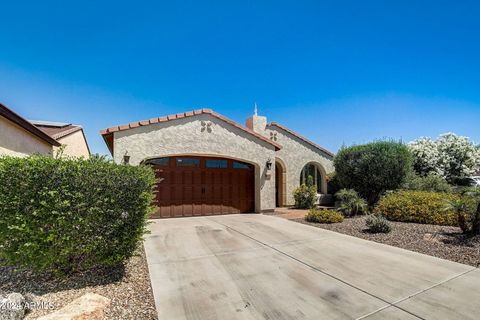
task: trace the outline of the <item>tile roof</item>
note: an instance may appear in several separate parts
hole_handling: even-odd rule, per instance
[[[36,127],[37,127],[50,136],[57,140],[68,135],[78,131],[82,130],[82,127],[78,125],[67,124],[67,125],[61,127],[55,126],[47,126],[41,125],[34,123]]]
[[[4,105],[0,103],[0,115],[24,129],[34,135],[53,146],[60,146],[61,144],[49,135],[24,118],[14,112],[10,109]]]
[[[332,157],[334,157],[334,153],[333,153],[322,147],[316,144],[304,137],[298,134],[291,130],[280,124],[275,122],[271,122],[268,126],[273,126],[277,127],[290,134],[305,142],[318,149],[322,151],[328,155]]]
[[[113,150],[113,139],[109,136],[115,132],[127,130],[134,128],[140,127],[162,122],[170,121],[183,118],[195,116],[203,114],[208,114],[230,124],[231,125],[248,133],[263,141],[275,146],[276,150],[282,149],[280,145],[272,141],[266,137],[230,119],[229,119],[218,113],[217,113],[210,109],[198,109],[200,110],[195,110],[151,119],[147,120],[132,122],[128,124],[111,127],[100,131],[100,133],[103,137],[107,145],[112,152]]]

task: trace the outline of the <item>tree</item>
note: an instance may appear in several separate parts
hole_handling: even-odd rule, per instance
[[[334,160],[337,177],[343,188],[353,189],[366,199],[370,206],[377,202],[379,198],[385,191],[399,188],[405,180],[408,173],[411,172],[412,162],[412,157],[406,145],[400,142],[390,141],[378,141],[372,143],[342,148],[338,153]]]
[[[422,176],[426,176],[430,174],[438,175],[444,178],[451,183],[460,178],[464,178],[473,174],[480,166],[480,148],[473,143],[469,138],[460,136],[453,133],[447,133],[442,135],[435,141],[429,138],[421,138],[411,142],[408,146],[414,157],[414,168],[417,173]]]

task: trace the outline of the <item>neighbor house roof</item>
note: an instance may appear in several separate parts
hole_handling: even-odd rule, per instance
[[[263,141],[275,146],[276,150],[282,149],[280,145],[244,126],[239,124],[238,123],[219,114],[210,109],[201,109],[197,110],[165,116],[163,117],[154,118],[147,120],[132,122],[128,124],[111,127],[100,131],[110,151],[113,153],[113,133],[116,132],[123,131],[135,128],[142,126],[146,126],[157,123],[170,121],[183,118],[196,116],[203,114],[207,114],[219,119],[239,129],[244,131],[249,134]]]
[[[48,121],[34,120],[30,120],[30,122],[47,134],[53,138],[57,140],[61,139],[67,136],[76,132],[81,131],[88,151],[90,153],[89,146],[82,126],[78,125],[74,125],[69,123],[65,123]]]
[[[30,120],[30,122],[47,134],[55,139],[59,139],[68,135],[75,132],[82,130],[82,127],[79,125],[75,125],[67,123],[51,122],[46,121]]]
[[[322,151],[333,158],[334,155],[335,154],[322,147],[316,144],[304,137],[291,130],[280,124],[275,122],[271,122],[268,126],[274,126],[279,128],[288,133],[305,142],[318,149]]]
[[[14,112],[10,109],[4,105],[0,103],[0,115],[34,135],[44,141],[53,146],[60,146],[61,144],[52,137],[43,131],[38,128],[33,124],[24,118]]]

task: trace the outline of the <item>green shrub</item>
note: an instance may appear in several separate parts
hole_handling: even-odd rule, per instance
[[[146,229],[147,217],[151,209],[152,191],[155,180],[152,170],[144,166],[132,166],[118,165],[99,157],[88,159],[57,159],[47,156],[33,156],[25,158],[0,157],[0,256],[6,264],[21,266],[38,271],[52,271],[56,273],[69,273],[97,266],[112,266],[120,264],[134,253]]]
[[[343,221],[344,219],[343,215],[339,212],[335,210],[334,210],[333,210],[311,209],[307,215],[306,215],[305,219],[310,222],[321,223],[338,223]]]
[[[452,192],[453,188],[445,179],[437,175],[431,174],[424,176],[419,176],[412,173],[412,174],[408,176],[406,181],[403,186],[404,189],[411,190],[422,191],[443,192]]]
[[[391,192],[381,198],[374,209],[374,214],[381,214],[389,220],[394,221],[422,223],[427,224],[446,225],[457,226],[457,214],[452,210],[445,210],[445,206],[448,201],[452,201],[460,197],[454,194],[420,191],[404,191]]]
[[[458,199],[450,200],[446,206],[445,205],[445,210],[450,210],[454,211],[457,215],[458,225],[462,230],[466,234],[474,236],[480,234],[480,189],[475,189],[471,190],[467,189],[462,193],[462,197]]]
[[[366,223],[367,230],[372,233],[388,233],[392,230],[390,224],[387,219],[380,215],[374,214],[370,214],[372,215],[367,216],[365,223]]]
[[[314,207],[318,199],[317,190],[316,186],[313,183],[313,179],[310,175],[307,180],[307,184],[303,184],[299,186],[299,187],[295,189],[293,194],[295,202],[295,207],[301,209],[309,209]]]
[[[330,194],[336,194],[342,187],[335,172],[333,172],[327,175],[327,193]]]
[[[343,148],[340,150],[334,159],[334,163],[338,180],[341,185],[345,188],[356,190],[362,197],[366,199],[369,205],[373,205],[385,191],[398,189],[403,183],[407,175],[412,169],[412,156],[407,147],[402,142],[386,141],[379,141],[363,145],[359,145]]]
[[[361,214],[366,214],[368,211],[368,206],[365,200],[361,198],[355,190],[351,189],[342,189],[335,194],[336,204],[337,210],[343,213],[344,216],[353,216]]]

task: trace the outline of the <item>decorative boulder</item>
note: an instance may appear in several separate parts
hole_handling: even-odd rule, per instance
[[[19,293],[12,293],[3,298],[0,297],[0,320],[20,320],[24,318],[25,312],[25,307],[24,309],[25,302],[25,298]]]
[[[92,293],[88,293],[74,300],[70,303],[62,308],[48,315],[39,318],[36,320],[97,320],[104,319],[104,312],[105,308],[109,305],[111,301],[107,298],[97,294]]]

